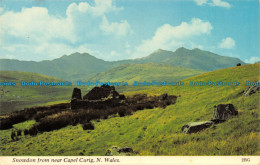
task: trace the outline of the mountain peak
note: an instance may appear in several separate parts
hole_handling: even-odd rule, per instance
[[[158,53],[166,51],[167,50],[160,49],[156,49],[158,50],[154,51],[154,53]]]
[[[96,57],[91,55],[88,53],[83,53],[75,52],[75,53],[68,55],[64,55],[58,59],[64,59],[79,58],[87,58],[85,57],[89,58],[98,59]]]
[[[184,47],[178,47],[180,48],[176,49],[176,51],[188,51],[190,50]]]

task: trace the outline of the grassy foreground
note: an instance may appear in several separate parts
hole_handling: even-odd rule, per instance
[[[157,108],[149,110],[137,111],[132,116],[119,117],[115,116],[100,122],[93,122],[95,126],[95,130],[89,131],[84,131],[80,125],[67,127],[59,130],[39,134],[35,137],[28,136],[22,136],[19,141],[12,141],[10,136],[11,130],[4,130],[0,131],[1,137],[1,146],[0,144],[1,155],[43,155],[105,155],[107,149],[116,146],[122,147],[129,146],[138,151],[140,155],[245,155],[259,155],[260,151],[259,142],[260,138],[259,133],[259,92],[247,97],[243,97],[241,92],[247,88],[246,81],[260,81],[259,70],[260,64],[254,64],[248,65],[209,72],[184,80],[185,86],[169,87],[171,86],[155,88],[136,92],[125,93],[128,95],[139,93],[147,93],[150,95],[156,95],[166,93],[179,96],[176,104],[169,106],[164,109]],[[202,121],[211,119],[214,109],[214,105],[226,103],[231,103],[238,109],[239,115],[223,123],[214,126],[198,133],[192,134],[183,134],[180,129],[184,124],[194,121]],[[237,81],[242,84],[239,86],[189,86],[189,81],[194,81],[198,82],[202,81],[229,82]],[[27,121],[13,126],[16,128],[28,128],[32,126],[35,121]]]

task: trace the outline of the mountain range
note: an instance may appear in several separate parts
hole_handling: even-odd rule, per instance
[[[173,52],[160,49],[154,52],[148,56],[142,58],[125,60],[115,61],[106,61],[97,58],[87,53],[76,53],[69,55],[65,55],[59,58],[52,60],[46,60],[38,62],[32,61],[22,61],[11,59],[0,59],[0,70],[22,71],[29,72],[33,72],[55,77],[70,81],[87,80],[93,77],[102,72],[116,72],[115,68],[127,64],[144,64],[148,63],[165,64],[172,66],[180,66],[198,70],[203,71],[211,71],[235,66],[238,63],[245,64],[244,62],[237,58],[221,56],[211,52],[198,49],[198,48],[190,50],[182,47]]]

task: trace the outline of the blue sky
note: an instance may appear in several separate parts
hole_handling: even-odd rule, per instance
[[[108,61],[126,59],[145,57],[158,49],[162,49],[174,51],[179,47],[183,46],[189,49],[198,48],[216,53],[223,56],[237,57],[246,62],[251,63],[259,60],[259,0],[253,0],[184,0],[93,0],[19,0],[2,0],[0,3],[0,58],[6,58],[35,61],[56,59],[66,54],[68,55],[75,52],[86,52],[97,57]]]

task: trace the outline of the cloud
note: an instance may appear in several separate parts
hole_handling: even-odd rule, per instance
[[[5,54],[4,56],[0,56],[0,59],[15,59],[15,56],[11,54]]]
[[[95,0],[93,6],[86,2],[78,3],[72,3],[67,7],[65,17],[50,14],[47,8],[41,7],[22,8],[20,12],[6,11],[0,15],[0,22],[5,26],[0,26],[0,43],[1,55],[11,54],[15,56],[15,58],[27,60],[31,60],[33,59],[38,60],[49,59],[52,57],[57,57],[66,53],[65,50],[69,52],[75,51],[83,45],[88,45],[87,49],[80,49],[91,52],[90,47],[95,47],[94,44],[100,44],[100,41],[110,40],[115,40],[119,37],[123,37],[131,33],[131,29],[130,25],[126,20],[122,20],[110,22],[107,17],[108,13],[121,11],[124,8],[115,6],[112,0]],[[20,55],[24,53],[24,56]]]
[[[73,3],[68,6],[67,11],[66,10],[67,15],[74,15],[76,13],[87,13],[94,16],[102,16],[106,14],[106,13],[118,11],[123,10],[123,7],[121,7],[119,8],[113,5],[112,0],[105,0],[107,1],[101,0],[95,0],[95,5],[93,6],[86,2],[82,2],[77,5],[76,3]]]
[[[209,1],[207,0],[194,0],[196,4],[200,6],[205,4]]]
[[[143,40],[141,44],[137,47],[136,48],[134,54],[133,53],[133,58],[146,56],[147,55],[155,50],[160,48],[161,49],[172,50],[184,45],[190,42],[193,37],[199,36],[205,34],[209,34],[213,28],[210,22],[205,21],[201,21],[203,20],[197,18],[193,18],[189,23],[183,21],[180,25],[176,26],[172,26],[168,24],[165,24],[158,28],[154,35],[151,39]]]
[[[103,20],[101,26],[100,24],[100,29],[104,31],[107,34],[113,34],[117,35],[122,36],[126,35],[131,32],[130,27],[130,26],[126,20],[124,20],[118,23],[117,22],[113,22],[109,23],[107,19],[105,18],[107,17],[103,17]]]
[[[221,0],[212,0],[212,1],[211,5],[214,6],[222,7],[226,8],[230,8],[232,6],[227,2],[225,2]]]
[[[0,12],[1,14],[4,10],[4,9],[0,7]]]
[[[250,59],[246,59],[245,62],[248,63],[252,63],[259,62],[260,61],[260,57],[251,57]]]
[[[195,3],[200,6],[204,5],[217,6],[217,7],[230,8],[231,6],[229,3],[221,0],[194,0]]]
[[[219,48],[226,49],[233,49],[235,46],[235,40],[231,39],[233,38],[228,37],[223,39],[222,40],[220,44],[219,43]]]

